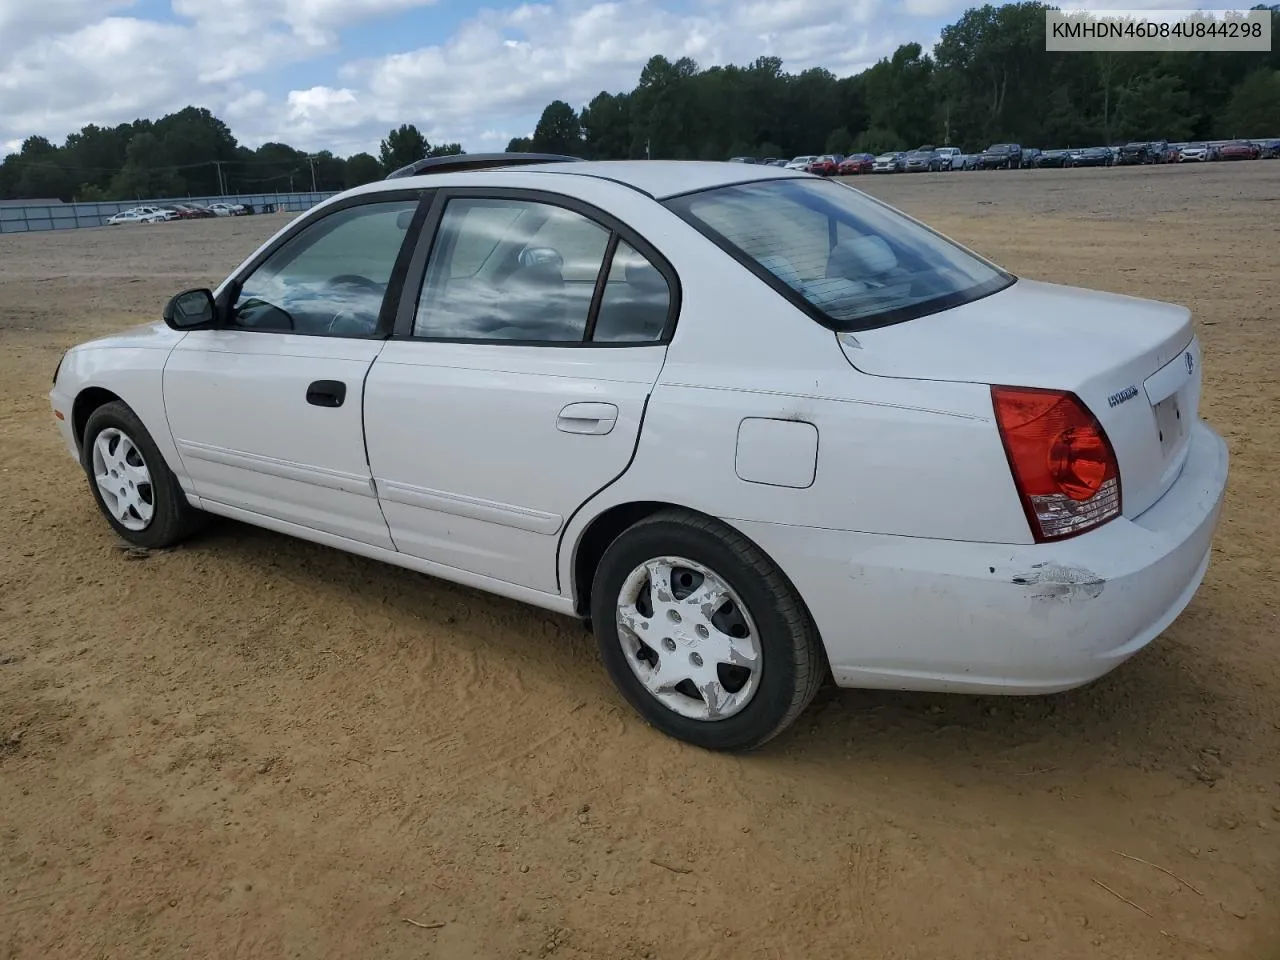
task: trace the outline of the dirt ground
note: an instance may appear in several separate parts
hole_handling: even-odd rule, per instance
[[[1280,447],[1280,161],[1195,167],[862,177],[862,185],[1024,275],[1183,302],[1194,308],[1205,350],[1204,414],[1228,437],[1234,462],[1228,502],[1204,588],[1161,640],[1104,680],[1069,694],[1026,700],[826,690],[792,730],[753,756],[715,756],[664,738],[637,720],[609,684],[588,635],[575,623],[376,563],[226,521],[182,548],[137,559],[122,551],[56,436],[45,395],[61,349],[83,338],[156,317],[170,292],[219,279],[285,218],[262,217],[0,237],[0,695],[0,957],[9,958],[717,958],[1280,958],[1280,646],[1277,619]]]

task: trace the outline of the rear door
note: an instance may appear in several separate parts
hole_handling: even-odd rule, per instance
[[[652,248],[607,214],[562,196],[533,190],[441,190],[407,278],[393,337],[373,365],[365,389],[367,451],[381,506],[397,550],[446,566],[548,592],[557,592],[556,559],[560,530],[582,503],[625,471],[635,449],[649,394],[661,370],[679,303],[675,272]]]

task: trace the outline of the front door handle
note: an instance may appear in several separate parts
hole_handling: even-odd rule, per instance
[[[566,405],[560,412],[557,421],[557,428],[563,432],[592,435],[604,435],[611,432],[617,421],[618,409],[614,404],[599,402],[579,402]]]
[[[346,384],[340,381],[328,380],[318,380],[311,383],[307,388],[306,397],[308,404],[325,407],[339,407],[343,404],[346,393]]]

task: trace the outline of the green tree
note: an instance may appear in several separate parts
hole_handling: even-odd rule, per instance
[[[847,154],[852,150],[853,138],[847,128],[841,127],[831,131],[826,140],[824,152],[832,154]]]
[[[530,138],[526,137],[517,137],[509,140],[506,148],[506,152],[511,153],[526,153],[532,151],[532,142]]]
[[[429,145],[424,135],[413,124],[404,124],[392,130],[380,145],[380,160],[384,169],[390,172],[420,160],[428,155]]]
[[[582,129],[578,115],[569,104],[561,100],[553,100],[544,110],[535,128],[532,139],[533,151],[571,155],[576,155],[581,152],[583,143]]]
[[[314,170],[316,188],[320,191],[336,191],[344,189],[346,180],[346,162],[343,158],[335,157],[329,150],[322,150],[312,156],[310,162]]]
[[[906,145],[902,138],[895,131],[883,128],[874,128],[859,135],[855,140],[853,147],[853,152],[877,154],[893,151],[900,151],[906,149]]]
[[[135,135],[129,143],[125,164],[112,180],[108,190],[109,195],[117,199],[158,199],[182,195],[184,184],[173,169],[165,164],[165,154],[161,139],[149,131]]]
[[[362,152],[348,158],[345,165],[344,176],[344,187],[351,188],[379,180],[385,175],[380,162],[370,154]]]
[[[601,90],[582,111],[580,121],[583,138],[583,149],[586,155],[594,159],[623,159],[629,156],[631,140],[631,100],[627,94],[613,95]]]
[[[160,144],[158,161],[172,168],[175,184],[180,192],[191,195],[210,196],[219,194],[222,183],[219,178],[218,163],[235,160],[237,143],[226,124],[206,109],[189,106],[156,122],[153,132]]]
[[[1280,70],[1260,69],[1246,76],[1236,88],[1217,124],[1217,134],[1227,138],[1272,135],[1280,131]]]
[[[1183,140],[1188,136],[1192,127],[1192,120],[1188,115],[1189,97],[1180,80],[1173,76],[1158,74],[1137,79],[1120,92],[1117,102],[1116,122],[1123,136],[1132,139],[1154,139]]]

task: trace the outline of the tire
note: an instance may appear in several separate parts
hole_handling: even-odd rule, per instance
[[[149,549],[165,548],[183,540],[201,525],[205,515],[190,504],[145,426],[128,405],[121,401],[113,401],[97,408],[87,421],[81,446],[81,463],[98,507],[114,531],[130,544]],[[114,494],[109,504],[102,488],[119,482],[123,504]],[[124,443],[132,449],[122,452]],[[102,473],[101,485],[96,477]]]
[[[665,734],[711,751],[747,751],[761,746],[788,727],[812,701],[828,672],[818,630],[794,587],[760,548],[720,521],[673,508],[640,521],[620,535],[603,555],[593,578],[591,615],[602,660],[616,686],[644,720]],[[671,561],[666,570],[670,602],[658,597],[648,565]],[[711,697],[721,708],[721,717],[710,716],[709,700],[692,681],[707,682]],[[701,603],[687,599],[709,583],[719,599]],[[749,667],[726,662],[730,648],[736,656],[753,651]],[[668,669],[662,699],[642,681],[642,673],[656,686]],[[627,609],[635,631],[619,626]]]

